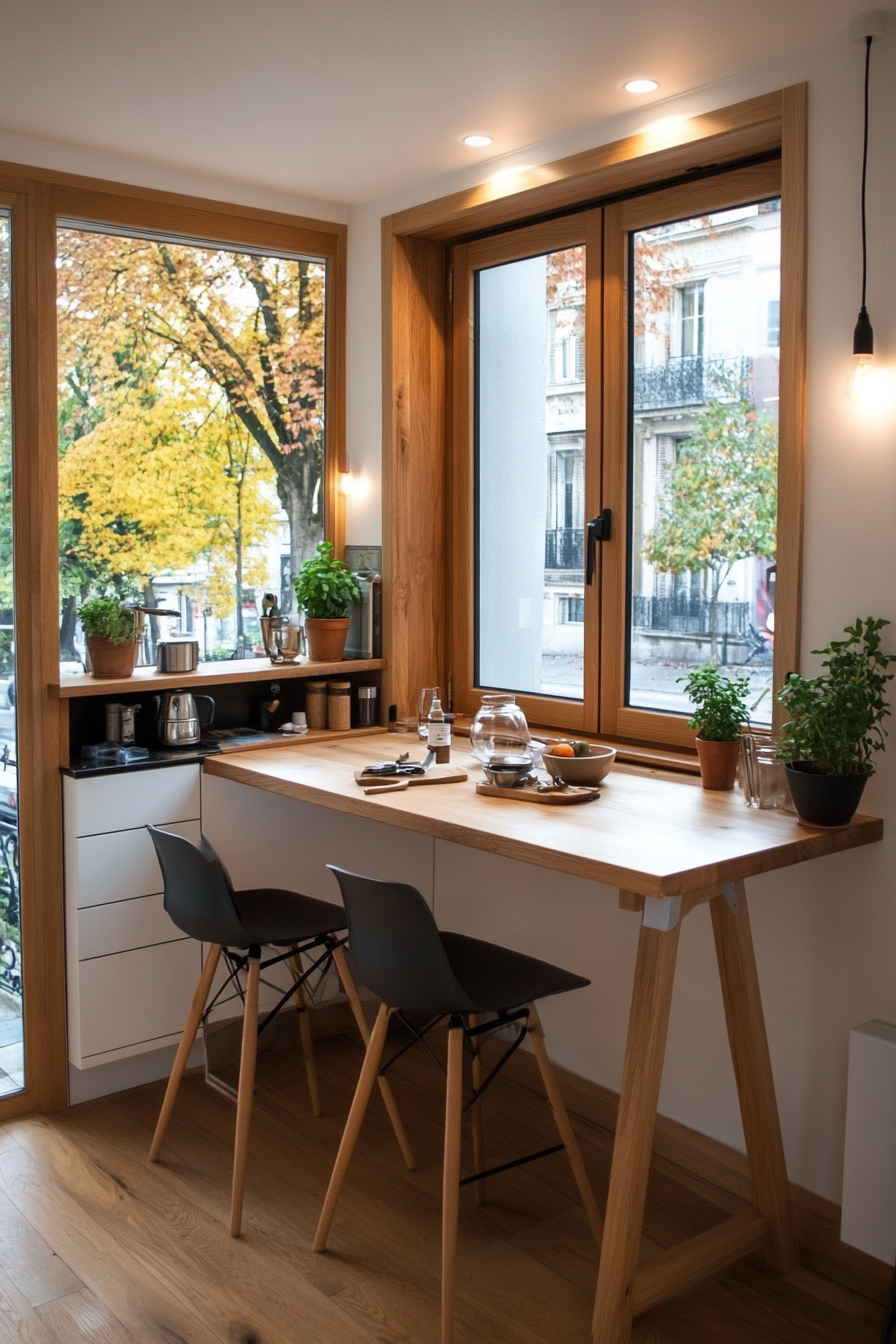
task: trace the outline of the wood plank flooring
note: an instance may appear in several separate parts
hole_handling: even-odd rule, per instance
[[[313,1014],[324,1116],[311,1118],[300,1051],[280,1050],[260,1055],[242,1238],[235,1242],[227,1232],[235,1108],[194,1073],[185,1080],[159,1166],[146,1158],[164,1084],[151,1085],[52,1115],[10,1122],[0,1129],[0,1344],[423,1344],[435,1344],[439,1334],[439,1214],[444,1078],[420,1048],[405,1055],[390,1074],[419,1169],[406,1171],[379,1097],[373,1098],[325,1255],[313,1255],[310,1244],[363,1053],[354,1029],[329,1010]],[[477,1205],[469,1188],[461,1194],[457,1344],[588,1344],[596,1265],[593,1242],[563,1153],[489,1180],[485,1204]],[[881,1307],[802,1268],[780,1278],[748,1259],[695,1291],[640,1316],[633,1337],[637,1344],[877,1344]],[[647,1209],[645,1258],[745,1207],[737,1198],[657,1157],[653,1163]],[[491,1166],[557,1142],[546,1102],[518,1081],[502,1076],[484,1098],[486,1164]],[[605,1202],[612,1135],[573,1116],[574,1125],[601,1208]],[[469,1133],[464,1129],[464,1173],[472,1171]]]

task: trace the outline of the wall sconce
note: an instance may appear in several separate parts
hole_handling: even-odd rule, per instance
[[[346,471],[339,474],[339,489],[341,494],[346,497],[351,496],[354,492],[356,482],[353,475],[350,471]]]
[[[862,289],[861,306],[853,337],[853,350],[855,365],[849,393],[855,398],[864,399],[872,390],[874,379],[873,357],[874,353],[874,335],[866,304],[867,276],[866,192],[869,124],[869,83],[871,47],[873,40],[885,36],[888,24],[888,13],[876,11],[860,15],[850,23],[850,36],[855,41],[863,41],[866,47],[864,81],[864,118],[861,202],[862,266]]]

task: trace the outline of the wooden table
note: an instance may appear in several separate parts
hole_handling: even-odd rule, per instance
[[[471,779],[459,785],[413,787],[401,793],[366,796],[353,780],[353,770],[406,747],[407,738],[380,737],[206,759],[203,770],[226,779],[617,887],[621,906],[642,916],[593,1323],[594,1344],[628,1344],[633,1316],[689,1288],[748,1253],[759,1251],[769,1267],[783,1273],[796,1266],[798,1254],[744,886],[747,877],[882,839],[883,821],[859,815],[846,829],[827,831],[806,827],[787,812],[746,809],[740,793],[706,793],[695,779],[632,767],[614,768],[597,803],[558,809],[476,795],[478,764],[462,750],[452,749],[452,762],[468,766]],[[696,905],[709,902],[753,1192],[752,1208],[639,1266],[638,1254],[681,921]]]

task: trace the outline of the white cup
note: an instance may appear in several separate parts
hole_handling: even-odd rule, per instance
[[[292,712],[291,721],[294,730],[303,731],[307,731],[307,723],[306,714],[304,711]]]

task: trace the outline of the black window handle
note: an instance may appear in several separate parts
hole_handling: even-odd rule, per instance
[[[588,522],[586,526],[586,584],[593,585],[595,570],[595,547],[597,542],[609,541],[611,534],[611,525],[612,513],[609,508],[604,508],[600,514]]]

